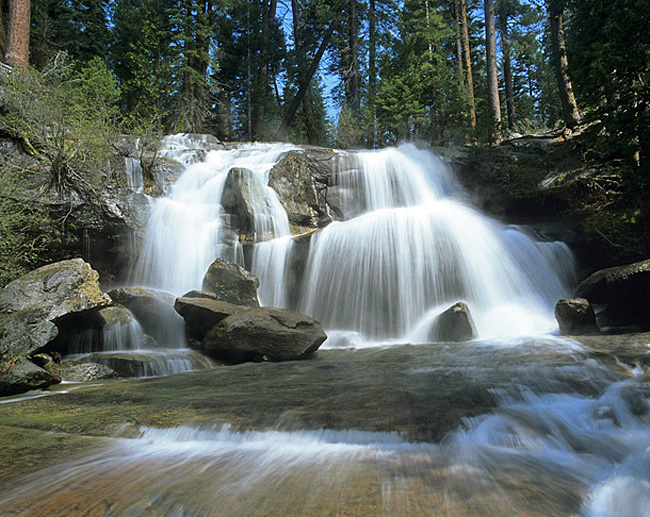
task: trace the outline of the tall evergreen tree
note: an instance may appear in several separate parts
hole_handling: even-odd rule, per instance
[[[5,62],[11,66],[21,69],[26,69],[29,64],[30,22],[31,9],[30,0],[10,0],[7,21],[7,34],[6,47],[4,55]]]
[[[494,0],[484,0],[486,41],[487,81],[488,87],[487,92],[490,118],[489,127],[489,139],[491,143],[496,143],[500,140],[501,116],[501,111],[498,84],[496,45],[494,5]]]

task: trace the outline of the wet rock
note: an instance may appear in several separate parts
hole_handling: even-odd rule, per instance
[[[225,211],[236,218],[240,225],[238,229],[240,234],[250,234],[259,233],[261,229],[256,226],[256,216],[262,218],[270,220],[274,212],[265,186],[253,171],[243,168],[232,168],[228,173],[223,189],[221,203]],[[256,236],[261,240],[266,240],[275,237],[269,224],[269,234]]]
[[[174,308],[176,297],[170,293],[139,287],[115,288],[108,293],[115,302],[129,309],[141,326],[144,332],[163,345],[175,347],[184,340],[183,324],[182,320]]]
[[[51,355],[45,354],[35,354],[31,359],[34,364],[42,368],[52,375],[56,383],[57,382],[61,382],[62,378],[60,365]]]
[[[594,273],[576,287],[576,295],[587,299],[594,304],[606,304],[605,308],[598,316],[600,326],[637,326],[644,329],[650,328],[650,259],[631,264],[604,269]]]
[[[117,372],[105,365],[97,363],[88,363],[64,362],[61,367],[61,371],[63,380],[71,382],[82,382],[106,379],[118,378]]]
[[[305,315],[285,309],[267,308],[253,308],[225,318],[207,333],[202,343],[203,350],[210,356],[228,362],[237,363],[256,360],[269,360],[274,361],[291,360],[303,358],[316,351],[327,337],[319,322]]]
[[[303,228],[315,228],[323,224],[324,219],[330,222],[323,201],[319,198],[317,189],[322,190],[324,185],[316,179],[323,176],[322,171],[319,173],[317,158],[328,160],[333,155],[332,151],[303,149],[287,153],[271,170],[269,174],[269,186],[275,190],[287,214],[290,224]]]
[[[588,300],[584,298],[574,298],[572,299],[562,299],[558,301],[555,307],[554,314],[559,326],[561,335],[580,335],[598,333],[599,329],[596,323],[595,314],[593,309]]]
[[[109,305],[111,301],[109,297],[101,292],[98,280],[98,275],[89,264],[78,258],[60,262],[41,267],[8,284],[0,293],[0,355],[11,354],[33,355],[37,353],[58,336],[59,332],[56,322],[72,315],[79,314]]]
[[[208,291],[197,290],[193,290],[184,294],[181,298],[199,298],[217,300],[217,296],[215,293]]]
[[[237,305],[241,305],[249,307],[259,307],[259,301],[257,297],[257,289],[259,286],[259,282],[258,278],[237,264],[220,259],[216,259],[210,266],[204,277],[202,287],[204,291],[215,293],[217,299],[223,301]]]
[[[10,360],[0,361],[0,396],[4,396],[23,393],[35,389],[42,389],[61,381],[47,371],[31,362],[28,358],[22,356],[9,359]]]
[[[188,338],[201,342],[208,331],[218,323],[227,317],[247,310],[249,307],[237,305],[222,301],[206,298],[187,298],[183,297],[176,300],[175,309],[185,320]]]
[[[462,342],[471,340],[477,337],[477,332],[467,304],[463,302],[458,302],[442,313],[437,317],[433,323],[429,332],[429,340],[433,342]]]

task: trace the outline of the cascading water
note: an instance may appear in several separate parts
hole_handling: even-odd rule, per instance
[[[204,276],[209,266],[217,257],[243,264],[244,260],[242,247],[237,233],[232,230],[232,225],[241,221],[232,221],[233,216],[227,213],[223,205],[229,180],[242,182],[251,193],[253,226],[250,230],[256,240],[260,240],[289,235],[289,225],[287,217],[275,193],[268,186],[268,172],[281,156],[294,147],[289,145],[269,145],[244,146],[231,150],[209,152],[204,161],[190,165],[176,183],[169,196],[157,200],[152,210],[145,238],[145,244],[131,282],[137,285],[144,285],[181,295],[192,289],[200,288]],[[167,156],[183,155],[182,147],[173,153],[166,151]]]
[[[529,335],[552,331],[555,326],[552,310],[556,301],[569,293],[574,268],[571,253],[563,243],[538,243],[516,228],[503,226],[486,218],[460,201],[460,192],[447,167],[434,156],[411,145],[397,148],[343,155],[336,180],[342,192],[341,206],[345,220],[331,224],[313,236],[307,268],[297,309],[319,319],[329,331],[359,332],[363,339],[393,339],[424,342],[433,319],[451,304],[461,299],[468,303],[481,337]],[[261,299],[270,304],[285,305],[289,295],[278,286],[281,277],[277,263],[272,269],[267,258],[265,267],[255,266],[262,284],[271,283],[273,291]]]

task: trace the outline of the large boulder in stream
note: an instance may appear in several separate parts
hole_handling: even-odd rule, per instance
[[[599,270],[591,275],[577,286],[576,295],[587,299],[591,304],[604,304],[604,308],[598,316],[600,326],[616,327],[637,326],[644,329],[650,328],[650,258],[636,263]]]
[[[57,377],[45,369],[38,366],[24,356],[20,356],[4,361],[0,360],[0,396],[4,396],[17,394],[36,389],[42,389],[61,381],[61,377]]]
[[[98,280],[98,273],[87,263],[79,258],[55,263],[41,267],[8,284],[0,293],[0,356],[9,354],[32,356],[40,351],[59,335],[58,323],[71,316],[87,312],[111,304],[111,299],[101,292]]]
[[[478,334],[467,304],[463,302],[458,302],[440,314],[434,321],[429,331],[429,340],[432,342],[465,342],[476,338]]]
[[[582,335],[599,333],[599,329],[596,323],[595,313],[589,301],[584,298],[574,298],[570,299],[562,299],[557,302],[554,311],[555,318],[558,323],[561,335]]]
[[[260,284],[257,277],[237,264],[217,258],[210,266],[203,279],[202,289],[216,294],[216,299],[227,302],[232,304],[250,307],[260,307],[257,295],[257,289]]]
[[[299,359],[308,356],[317,350],[327,337],[320,323],[310,317],[290,310],[273,308],[253,308],[225,318],[207,333],[202,343],[204,352],[214,358],[232,363],[261,360],[279,361]]]
[[[203,339],[208,331],[225,318],[249,309],[249,307],[233,304],[219,300],[201,297],[184,297],[176,299],[175,309],[185,320],[188,339],[200,343]]]

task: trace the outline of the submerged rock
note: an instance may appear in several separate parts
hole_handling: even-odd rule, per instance
[[[250,307],[260,307],[256,289],[260,286],[258,278],[237,264],[217,258],[210,266],[204,277],[202,287],[204,291],[215,293],[218,300],[224,301],[232,304]]]
[[[576,287],[576,295],[587,299],[593,304],[606,304],[605,309],[597,316],[602,326],[624,326],[635,325],[645,329],[650,327],[650,259],[631,264],[604,269],[594,273]]]
[[[458,302],[442,313],[435,319],[429,331],[429,340],[433,342],[462,342],[471,340],[477,337],[477,331],[468,307],[464,302]]]
[[[249,307],[229,303],[223,301],[205,298],[189,298],[183,297],[176,300],[175,309],[185,320],[188,338],[201,342],[208,331],[218,323],[227,317],[244,311],[249,309]]]
[[[55,263],[41,267],[8,284],[0,293],[0,356],[10,353],[15,354],[32,355],[37,353],[58,336],[59,332],[56,322],[63,318],[109,305],[111,301],[109,297],[101,292],[98,280],[98,273],[87,263],[79,258]]]
[[[555,307],[554,314],[559,326],[561,335],[581,335],[598,333],[599,329],[596,323],[595,314],[593,309],[588,300],[584,298],[574,298],[572,299],[562,299],[558,301]]]
[[[30,390],[47,388],[47,387],[60,381],[60,376],[58,379],[51,373],[33,363],[26,357],[21,356],[0,363],[0,396],[4,396],[23,393]]]
[[[305,315],[285,309],[267,308],[253,308],[225,318],[207,333],[202,343],[203,350],[212,357],[233,363],[257,360],[269,360],[274,361],[291,360],[303,358],[316,351],[327,337],[320,323]]]

